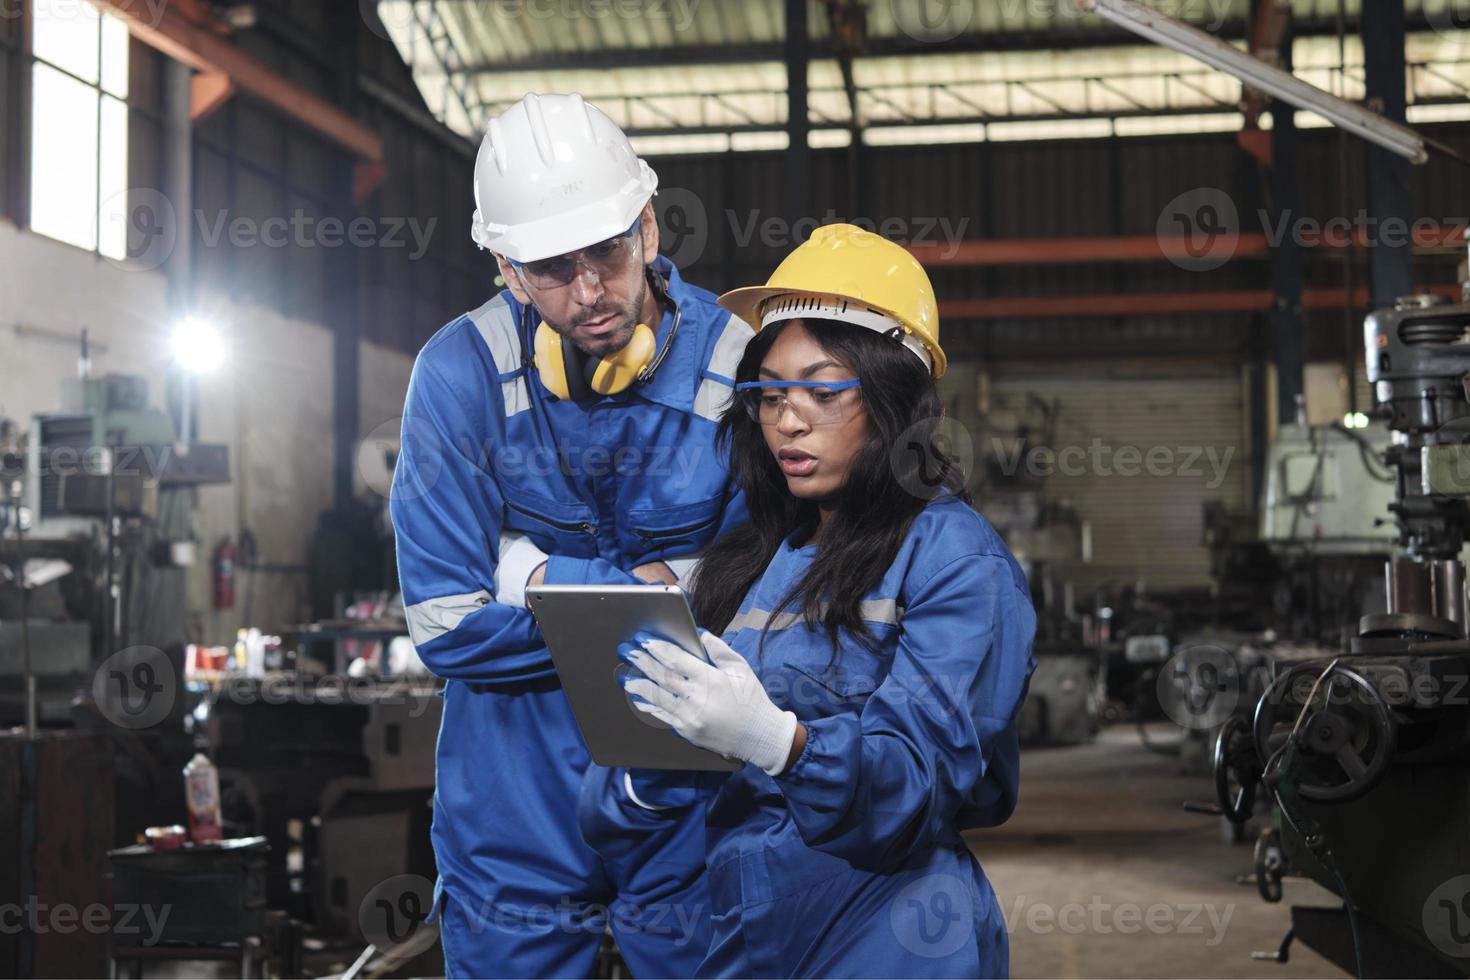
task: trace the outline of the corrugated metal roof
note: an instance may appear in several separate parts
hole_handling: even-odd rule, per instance
[[[381,0],[378,12],[411,67],[430,108],[455,130],[475,139],[487,117],[530,91],[579,91],[632,133],[648,135],[707,135],[762,134],[744,143],[771,146],[770,130],[785,126],[787,70],[780,59],[784,32],[784,0]],[[870,0],[865,4],[866,40],[853,64],[859,123],[864,127],[942,124],[1026,123],[1234,112],[1241,85],[1181,54],[1137,43],[1068,0]],[[1423,29],[1458,26],[1449,15],[1454,0],[1405,0],[1412,27],[1408,57],[1414,66],[1411,102],[1465,101],[1470,85],[1470,32]],[[850,126],[849,100],[832,49],[827,4],[807,4],[811,38],[810,117],[815,129]],[[1361,98],[1361,44],[1348,37],[1346,82],[1337,69],[1337,43],[1332,37],[1301,37],[1297,43],[1297,72],[1313,84]],[[1252,0],[1154,0],[1153,7],[1221,32],[1240,34]],[[1292,0],[1300,28],[1329,29],[1338,15],[1338,0]],[[1349,25],[1356,21],[1360,0],[1345,4]]]

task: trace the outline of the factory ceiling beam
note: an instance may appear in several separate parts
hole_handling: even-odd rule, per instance
[[[1136,235],[1130,236],[973,240],[950,243],[914,244],[907,248],[927,268],[964,267],[1197,260],[1197,243],[1187,236]],[[1465,226],[1422,223],[1409,229],[1414,249],[1461,252]],[[1303,248],[1318,249],[1365,248],[1370,235],[1361,227],[1349,235],[1333,230],[1300,230],[1296,236]],[[1270,252],[1271,241],[1265,233],[1240,234],[1232,243],[1218,245],[1222,250],[1228,248],[1231,259],[1264,256]]]
[[[1255,23],[1251,33],[1249,51],[1252,56],[1272,64],[1277,64],[1277,56],[1291,21],[1292,12],[1289,3],[1282,0],[1257,0],[1255,7]],[[1245,86],[1242,91],[1241,110],[1244,116],[1244,124],[1237,136],[1237,143],[1262,165],[1269,167],[1272,160],[1272,137],[1260,127],[1261,117],[1269,107],[1270,97],[1262,91]]]
[[[132,0],[90,0],[98,8],[115,15],[128,24],[131,34],[150,46],[205,75],[215,77],[195,85],[194,92],[200,100],[192,110],[197,119],[218,106],[233,90],[247,93],[348,151],[355,157],[354,199],[360,201],[380,185],[386,174],[382,139],[368,126],[241,50],[224,36],[229,28],[204,10],[197,0],[177,0],[161,7],[155,14]]]
[[[794,221],[810,206],[810,168],[811,158],[808,78],[810,59],[809,29],[807,0],[785,0],[785,54],[788,93],[786,122],[788,138],[788,150],[783,157],[784,181],[786,193],[785,207],[788,219]]]
[[[862,58],[959,54],[981,54],[1138,46],[1138,39],[1124,32],[1089,29],[1063,29],[1044,32],[1023,31],[964,34],[941,44],[904,37],[868,38]],[[661,45],[652,47],[599,49],[596,53],[598,71],[615,68],[660,68],[780,62],[786,58],[783,40],[742,44]],[[462,71],[470,74],[515,72],[586,71],[589,67],[589,51],[582,50],[558,52],[537,52],[528,56],[498,61],[467,62]],[[1305,18],[1297,20],[1297,37],[1334,36],[1336,22],[1331,18]],[[1213,34],[1225,40],[1243,40],[1251,36],[1245,19],[1230,19]],[[1433,29],[1423,14],[1406,18],[1407,30],[1419,32]]]
[[[1304,391],[1304,338],[1303,315],[1304,250],[1298,236],[1287,235],[1271,248],[1272,281],[1274,296],[1270,314],[1277,380],[1277,423],[1286,426],[1295,420],[1299,401]],[[1298,162],[1299,139],[1295,112],[1283,111],[1274,123],[1271,133],[1271,165],[1262,178],[1269,183],[1269,199],[1273,220],[1288,220],[1300,210],[1301,196]],[[1272,37],[1277,46],[1272,63],[1288,74],[1293,73],[1293,26],[1288,9],[1283,23],[1274,26]],[[1258,0],[1258,16],[1274,20],[1278,17],[1276,0]]]
[[[1406,122],[1406,72],[1404,14],[1404,0],[1375,0],[1365,6],[1361,27],[1364,55],[1366,103],[1388,119],[1400,124]],[[1376,146],[1369,146],[1367,154],[1367,193],[1369,215],[1380,220],[1406,221],[1413,210],[1411,168],[1406,161]],[[1369,251],[1373,306],[1379,308],[1391,306],[1395,299],[1412,291],[1413,279],[1409,248],[1376,242]]]
[[[1079,8],[1103,17],[1130,32],[1179,53],[1183,53],[1292,105],[1311,111],[1367,141],[1390,150],[1420,165],[1427,161],[1426,139],[1414,130],[1397,121],[1314,86],[1291,73],[1288,61],[1280,68],[1267,63],[1186,22],[1167,16],[1136,0],[1074,0]]]
[[[1087,317],[1092,318],[1269,313],[1274,306],[1275,293],[1270,289],[1222,291],[973,298],[941,300],[939,311],[942,320],[1039,319]],[[1341,310],[1347,299],[1340,288],[1330,287],[1303,290],[1302,310]],[[1427,292],[1458,299],[1460,286],[1435,286]],[[1359,288],[1351,299],[1359,307],[1368,301],[1367,288]]]
[[[851,0],[824,0],[827,13],[832,49],[837,58],[848,106],[849,142],[846,153],[848,196],[847,207],[849,214],[866,214],[865,197],[864,146],[862,136],[862,114],[853,61],[865,50],[868,43],[867,9],[862,3]]]

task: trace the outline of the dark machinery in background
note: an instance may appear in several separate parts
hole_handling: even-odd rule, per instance
[[[1122,640],[1125,656],[1109,676],[1118,679],[1114,696],[1126,696],[1131,681],[1133,717],[1146,747],[1179,757],[1187,770],[1209,771],[1215,734],[1230,714],[1244,722],[1276,670],[1338,650],[1363,616],[1383,612],[1383,565],[1395,542],[1384,516],[1392,501],[1394,478],[1380,458],[1390,445],[1389,429],[1364,417],[1308,426],[1300,398],[1296,423],[1283,425],[1265,453],[1263,499],[1254,511],[1233,512],[1213,501],[1204,506],[1204,539],[1212,561],[1212,587],[1170,591],[1149,596],[1126,593],[1109,602],[1114,633]],[[1144,723],[1166,717],[1183,727],[1184,739],[1157,742],[1149,737]],[[1229,709],[1195,703],[1222,685],[1231,691]],[[1240,840],[1244,826],[1227,826],[1231,838]]]
[[[120,687],[92,684],[99,666],[127,650],[148,647],[178,676],[184,660],[187,570],[195,558],[195,488],[230,481],[228,453],[225,445],[179,444],[170,415],[150,407],[146,380],[125,375],[90,376],[84,338],[81,376],[61,383],[61,411],[34,416],[23,439],[15,425],[0,462],[7,504],[4,534],[0,534],[0,725],[18,724],[33,714],[38,725],[52,730],[81,729],[100,735],[113,748],[119,785],[116,820],[118,841],[131,843],[131,832],[175,817],[183,800],[177,772],[191,754],[179,706],[150,726],[118,726],[109,720],[126,714]]]
[[[1038,663],[1018,719],[1021,742],[1028,745],[1082,744],[1091,741],[1100,730],[1105,674],[1090,616],[1079,614],[1072,584],[1056,575],[1057,563],[1090,561],[1090,528],[1079,513],[1064,503],[1047,500],[1045,478],[1016,465],[1035,445],[1054,446],[1057,406],[1028,393],[1023,409],[1010,412],[1002,405],[981,413],[980,424],[988,445],[1005,448],[1003,455],[986,455],[976,477],[975,497],[1025,569],[1038,619],[1033,649]]]
[[[186,569],[194,562],[193,489],[230,481],[227,446],[179,444],[169,415],[148,407],[148,387],[142,378],[111,374],[64,381],[61,412],[35,416],[25,439],[12,438],[0,464],[13,518],[0,542],[0,651],[15,651],[0,662],[0,720],[18,721],[23,713],[20,679],[21,601],[27,602],[26,629],[41,697],[38,709],[42,721],[66,722],[78,681],[89,681],[94,663],[119,650],[141,644],[164,650],[183,664]]]
[[[81,378],[63,382],[60,412],[38,415],[27,425],[0,423],[0,727],[23,726],[0,741],[0,837],[9,842],[0,861],[0,904],[36,899],[82,907],[107,902],[108,850],[134,844],[145,827],[184,822],[183,766],[197,749],[211,754],[220,771],[225,831],[232,838],[264,838],[264,902],[275,916],[308,924],[324,956],[355,956],[365,939],[360,913],[374,887],[400,878],[428,888],[435,874],[428,832],[440,703],[437,680],[411,671],[417,659],[388,641],[406,633],[399,607],[393,622],[319,622],[285,630],[292,652],[260,670],[236,661],[195,674],[186,670],[187,570],[197,557],[196,487],[230,480],[227,446],[180,445],[170,415],[150,407],[145,380],[124,375],[88,376],[84,349]],[[0,973],[7,975],[106,975],[108,935],[24,935],[0,936]],[[382,585],[381,534],[360,534],[373,556],[341,547],[341,535],[315,544],[313,580],[314,592],[343,593],[331,612],[340,615],[359,583],[327,572],[365,566],[374,585]],[[381,651],[349,676],[344,649]],[[412,969],[432,972],[443,967],[417,959]],[[162,946],[197,936],[164,936]]]
[[[1257,845],[1256,880],[1265,900],[1281,901],[1286,875],[1306,875],[1342,897],[1343,908],[1292,907],[1292,927],[1275,958],[1283,960],[1294,937],[1360,976],[1470,976],[1470,638],[1466,625],[1465,567],[1461,559],[1470,512],[1470,295],[1460,305],[1440,305],[1415,297],[1369,315],[1365,328],[1368,378],[1375,386],[1378,414],[1395,434],[1382,456],[1396,481],[1389,510],[1398,533],[1396,552],[1386,565],[1386,611],[1364,615],[1337,655],[1279,662],[1249,721],[1234,717],[1220,730],[1214,757],[1220,811],[1240,824],[1251,818],[1257,796],[1270,801],[1272,819]]]
[[[80,377],[62,383],[61,412],[35,416],[29,426],[0,425],[0,727],[21,726],[0,736],[0,835],[7,843],[0,866],[0,902],[35,900],[86,908],[106,901],[106,852],[150,824],[175,821],[184,810],[180,769],[191,751],[178,704],[145,725],[118,724],[139,701],[93,679],[125,665],[109,658],[143,646],[158,651],[158,667],[182,665],[186,569],[193,559],[193,488],[230,479],[225,446],[179,445],[170,416],[149,407],[146,381],[126,375],[90,376],[84,336]],[[26,932],[0,937],[0,971],[10,975],[94,975],[106,969],[106,937],[91,931],[79,936]]]

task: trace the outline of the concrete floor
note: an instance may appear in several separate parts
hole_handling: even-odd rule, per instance
[[[1225,843],[1219,818],[1183,812],[1182,800],[1211,801],[1214,792],[1209,777],[1182,774],[1177,760],[1146,751],[1132,725],[1107,729],[1092,745],[1028,750],[1023,753],[1021,801],[1013,818],[1000,828],[970,835],[971,843],[999,897],[1009,929],[1012,978],[1334,978],[1348,975],[1299,943],[1293,945],[1289,964],[1251,960],[1251,951],[1275,950],[1289,925],[1289,903],[1338,905],[1332,894],[1305,879],[1287,878],[1283,903],[1263,903],[1253,883],[1236,881],[1252,871],[1252,845]],[[226,976],[218,964],[183,964],[181,972],[154,969],[150,976]],[[1173,738],[1178,730],[1163,724],[1153,729],[1155,742]],[[348,960],[332,963],[339,972]]]
[[[1305,879],[1286,879],[1282,904],[1263,903],[1252,882],[1236,882],[1252,870],[1252,845],[1226,843],[1219,818],[1188,813],[1181,809],[1182,800],[1212,801],[1212,783],[1207,777],[1183,775],[1178,761],[1145,750],[1132,725],[1106,729],[1096,742],[1085,746],[1028,750],[1023,754],[1021,799],[1014,817],[1003,827],[971,835],[971,843],[1001,901],[1010,933],[1013,978],[1144,977],[1318,978],[1348,975],[1299,943],[1293,943],[1288,964],[1251,960],[1251,951],[1276,950],[1289,924],[1289,904],[1340,905],[1330,893]],[[1158,727],[1155,741],[1169,739],[1168,726]]]

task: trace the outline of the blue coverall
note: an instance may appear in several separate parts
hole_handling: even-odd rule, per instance
[[[523,534],[550,557],[546,583],[635,583],[629,571],[640,564],[694,553],[747,517],[743,497],[730,485],[727,461],[713,446],[716,421],[733,392],[733,374],[752,330],[716,305],[713,294],[686,284],[667,258],[654,263],[683,316],[671,349],[652,379],[621,395],[559,402],[540,382],[529,357],[537,314],[523,310],[508,290],[441,329],[419,353],[410,382],[391,503],[406,614],[417,651],[430,670],[447,681],[438,747],[433,837],[439,872],[435,901],[449,976],[588,976],[607,922],[636,975],[688,976],[702,959],[708,940],[708,895],[703,878],[703,813],[695,808],[659,821],[613,823],[600,829],[621,848],[602,857],[583,842],[576,805],[589,757],[530,611],[497,602],[494,580],[502,532]],[[673,322],[670,308],[655,332],[662,349]]]
[[[863,616],[879,640],[876,656],[844,630],[835,656],[824,628],[780,612],[757,653],[770,612],[809,567],[817,548],[785,541],[722,637],[751,663],[776,706],[794,711],[809,732],[805,748],[788,770],[775,779],[751,764],[727,777],[709,773],[699,781],[707,799],[707,863],[713,911],[711,947],[698,975],[714,977],[996,977],[1008,973],[1008,941],[1002,909],[960,831],[1001,824],[1013,811],[1018,794],[1019,748],[1015,718],[1035,665],[1031,648],[1036,622],[1024,574],[998,535],[978,513],[948,494],[932,502],[915,521],[891,567],[863,604]],[[677,799],[673,784],[660,796],[650,784],[638,798],[651,805]],[[584,818],[608,811],[611,793],[593,801],[584,793]]]

